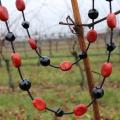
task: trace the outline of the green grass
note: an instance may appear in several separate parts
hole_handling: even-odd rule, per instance
[[[88,95],[87,85],[85,85],[85,90],[81,89],[79,83],[80,85],[81,78],[80,73],[78,67],[74,66],[72,70],[68,72],[62,72],[59,70],[54,69],[49,67],[45,68],[45,67],[34,65],[34,66],[28,65],[30,64],[37,64],[38,60],[39,59],[25,59],[27,60],[23,60],[23,64],[22,71],[24,73],[24,77],[31,80],[32,84],[32,86],[31,91],[34,97],[41,97],[46,100],[48,107],[57,108],[61,107],[65,110],[67,111],[71,111],[73,110],[73,106],[77,104],[82,103],[88,104],[90,100],[89,93]],[[3,67],[0,67],[0,84],[3,88],[0,92],[0,119],[5,120],[18,120],[19,117],[24,120],[49,120],[53,120],[54,116],[52,113],[44,112],[40,112],[34,109],[34,108],[31,103],[32,102],[27,95],[27,93],[22,91],[18,88],[18,83],[20,79],[18,73],[15,68],[11,68],[14,84],[15,82],[15,92],[9,92],[9,90],[4,90],[8,84],[8,78],[6,70],[4,64]],[[120,77],[119,79],[120,69],[120,57],[116,55],[112,55],[113,67],[113,72],[112,76],[107,79],[105,86],[105,95],[103,99],[99,100],[100,105],[100,109],[101,115],[112,120],[120,120],[120,98],[119,100],[120,94],[120,86],[116,88],[116,85],[120,83]],[[98,71],[99,73],[101,64],[105,61],[107,56],[103,54],[101,58],[101,56],[90,56],[90,58],[92,65],[92,70],[97,71]],[[60,64],[64,59],[67,60],[74,61],[73,57],[69,58],[65,57],[66,58],[52,58],[52,63],[56,65]],[[93,113],[91,107],[88,112],[83,118],[85,120],[90,120],[91,117]],[[94,74],[94,76],[96,84],[100,83],[101,80],[98,75]],[[66,118],[66,120],[74,120],[74,115],[70,115],[72,116]],[[63,51],[59,53],[55,53],[53,54],[58,56],[63,54]],[[88,54],[93,54],[97,52],[92,50]],[[67,50],[64,54],[70,55],[70,54]],[[32,55],[37,58],[35,54]],[[84,63],[80,62],[81,66],[82,64]]]

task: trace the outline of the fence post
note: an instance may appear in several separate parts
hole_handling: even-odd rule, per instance
[[[52,57],[52,40],[50,38],[49,43],[49,56]]]
[[[86,58],[85,60],[84,58],[84,65],[86,72],[87,79],[89,90],[89,94],[90,92],[91,99],[93,99],[92,96],[92,90],[94,86],[93,75],[91,71],[93,71],[91,69],[91,65],[89,59],[90,58]],[[78,4],[77,0],[71,0],[73,11],[75,22],[77,25],[81,25],[82,24],[80,15],[79,11]],[[78,35],[77,34],[79,45],[81,50],[84,51],[86,50],[86,46],[84,38],[83,29],[83,27],[80,28],[81,33]],[[93,104],[94,119],[95,120],[100,120],[100,118],[99,109],[98,104],[96,100]]]

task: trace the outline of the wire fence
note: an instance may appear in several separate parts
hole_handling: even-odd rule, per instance
[[[40,40],[37,40],[39,48],[38,48],[41,55],[47,55],[51,57],[57,58],[68,57],[74,57],[71,54],[71,53],[73,50],[74,43],[76,42],[76,38],[64,38],[60,39],[54,39],[42,40],[44,41]],[[92,47],[91,45],[91,49],[89,53],[90,56],[100,56],[104,55],[103,56],[107,54],[106,47],[107,37],[105,40],[104,36],[99,36],[98,40]],[[15,46],[17,50],[17,52],[20,52],[22,56],[23,59],[34,59],[38,58],[34,55],[34,53],[31,49],[26,41],[20,41],[15,43]],[[116,49],[113,53],[113,55],[115,55],[119,57],[119,61],[120,59],[120,43],[119,36],[116,36],[115,43],[116,41]],[[11,48],[10,46],[6,41],[5,45],[5,49],[3,49],[3,52],[4,56],[8,57],[9,56],[11,52]],[[78,46],[77,45],[76,43],[75,49],[79,54],[80,50]],[[67,54],[64,54],[65,53]]]

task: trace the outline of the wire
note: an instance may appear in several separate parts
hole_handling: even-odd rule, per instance
[[[94,25],[107,19],[107,17],[105,17],[97,21],[93,21],[95,20],[93,18],[92,23],[88,24],[76,25],[74,21],[72,20],[70,16],[68,16],[66,20],[68,22],[66,23],[60,22],[60,24],[67,25],[68,25],[72,33],[71,25],[73,26],[74,30],[73,34],[75,31],[76,35],[80,33],[79,29],[81,25],[82,26],[86,26],[91,28],[91,26],[93,30],[94,29]],[[113,42],[113,29],[111,29],[110,42],[111,46]],[[20,67],[18,67],[18,72],[21,79],[24,80]],[[96,100],[96,98],[93,98],[87,106],[88,107],[90,107]],[[100,85],[100,88],[102,88],[105,82],[106,78],[107,77],[103,77],[103,79]],[[10,42],[11,44],[12,49],[13,53],[16,53],[14,44],[12,43],[14,42]],[[34,101],[34,98],[29,90],[27,92],[28,94],[32,101],[33,99]],[[53,110],[50,108],[45,107],[47,108],[45,109],[56,114],[57,111]],[[9,27],[8,22],[5,22],[6,27],[8,32],[10,32],[10,28]],[[35,51],[39,58],[43,58],[40,54],[36,48]],[[107,62],[110,62],[111,52],[110,50],[108,54],[108,58]],[[69,115],[75,113],[73,112],[64,112],[64,115]],[[26,29],[27,33],[29,38],[31,38],[31,36],[29,30],[30,29]],[[91,44],[90,41],[87,47],[85,53],[86,51],[86,54],[89,49]],[[112,13],[112,5],[111,1],[109,5],[110,9],[110,13]],[[25,15],[23,10],[22,12],[23,20],[26,21]],[[59,69],[60,69],[60,67],[52,65],[51,63],[49,66]],[[79,59],[75,61],[72,65],[74,65],[78,63],[81,59]],[[95,4],[95,0],[93,0],[92,2],[92,6],[94,10],[95,5],[93,4]],[[120,13],[120,9],[118,12],[117,10],[114,14],[116,15]],[[93,72],[97,74],[101,75],[100,73],[92,71]],[[73,23],[69,23],[68,21],[69,20]],[[1,1],[1,0],[0,1],[0,5],[2,4]]]

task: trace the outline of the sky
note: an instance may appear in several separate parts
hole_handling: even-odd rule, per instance
[[[68,14],[69,15],[73,18],[73,16],[71,4],[71,0],[24,0],[26,4],[25,14],[26,16],[27,21],[30,21],[30,32],[32,33],[36,33],[36,32],[42,35],[48,34],[47,35],[54,33],[57,34],[61,33],[62,34],[71,34],[69,28],[66,26],[59,25],[59,21],[65,21],[65,20]],[[15,0],[2,0],[2,4],[7,7],[8,10],[10,15],[9,24],[12,25],[11,28],[11,30],[15,32],[18,36],[22,36],[26,35],[26,34],[24,30],[21,26],[22,18],[21,13],[18,11],[17,10],[15,6]],[[83,24],[84,23],[90,23],[91,21],[88,17],[88,12],[92,5],[92,0],[78,0],[80,12]],[[95,0],[95,8],[99,11],[99,15],[98,19],[99,19],[106,16],[109,12],[109,3],[104,0]],[[102,32],[106,31],[107,27],[106,22],[103,22],[101,23],[95,27],[98,32]],[[116,11],[120,9],[120,0],[113,0],[113,5],[112,3],[113,9],[113,11]],[[5,26],[1,21],[0,23],[0,27],[3,32],[6,30]],[[118,20],[118,28],[120,25],[120,15],[117,16]],[[85,28],[85,31],[89,30]]]

